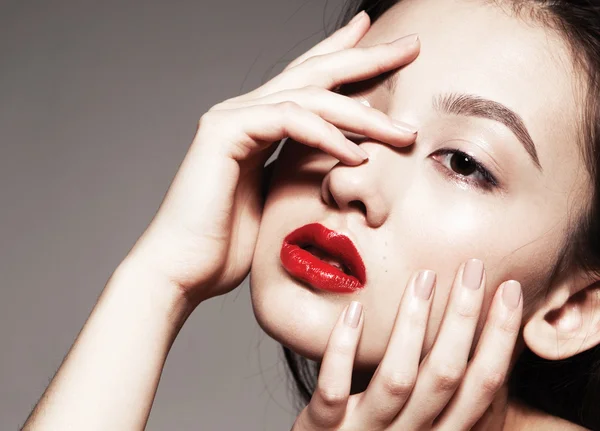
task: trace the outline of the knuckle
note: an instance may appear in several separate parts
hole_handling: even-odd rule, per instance
[[[334,69],[337,63],[331,58],[326,54],[321,55],[317,55],[310,58],[303,63],[304,66],[308,68],[313,69],[315,74],[321,76],[320,84],[319,87],[324,87],[329,88],[335,86],[336,80],[332,75]]]
[[[313,67],[318,64],[322,62],[322,58],[325,56],[322,54],[318,54],[310,57],[303,61],[303,62],[299,64],[306,67]]]
[[[314,97],[322,96],[323,94],[323,89],[315,85],[309,85],[305,87],[304,86],[304,91],[308,94]]]
[[[276,106],[280,113],[284,114],[285,115],[297,112],[300,108],[300,104],[299,106],[296,102],[289,100],[285,100],[287,101],[277,102]]]
[[[433,372],[433,380],[435,389],[441,392],[452,391],[457,388],[461,381],[465,371],[465,367],[447,364],[442,365],[438,365]]]
[[[217,110],[210,110],[202,114],[197,123],[197,127],[198,129],[202,128],[206,128],[208,126],[216,124],[218,121],[219,114]]]
[[[507,318],[503,319],[498,323],[496,325],[503,334],[508,335],[512,337],[518,333],[520,328],[520,321],[514,315]]]
[[[320,387],[318,391],[318,395],[321,401],[325,406],[330,408],[339,406],[346,402],[347,396],[345,391],[339,389],[334,387]]]
[[[416,382],[416,375],[409,373],[395,371],[397,372],[388,372],[383,374],[382,383],[384,391],[389,395],[396,397],[401,397],[408,396],[412,391]]]
[[[330,138],[333,139],[337,140],[343,138],[343,136],[340,136],[341,134],[340,130],[334,125],[326,121],[324,121],[324,126]]]
[[[471,321],[473,320],[477,320],[479,316],[479,306],[472,301],[462,300],[456,305],[455,310],[456,314],[463,319]]]
[[[502,386],[504,382],[505,378],[505,374],[501,372],[495,371],[488,371],[483,374],[479,380],[481,382],[480,384],[484,393],[489,394],[495,394]]]

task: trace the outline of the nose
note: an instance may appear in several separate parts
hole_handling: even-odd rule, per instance
[[[339,163],[330,170],[322,180],[321,189],[321,195],[323,200],[327,205],[335,207],[344,212],[353,212],[363,218],[370,227],[376,228],[384,224],[390,213],[390,203],[386,201],[383,191],[383,179],[376,162],[370,159],[358,166],[349,166]]]

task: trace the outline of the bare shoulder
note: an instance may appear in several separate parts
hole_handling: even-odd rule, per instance
[[[547,414],[542,413],[538,413],[535,418],[531,423],[536,425],[526,429],[545,431],[590,431],[589,429],[559,417],[554,416]]]
[[[579,425],[561,418],[556,417],[552,416],[549,416],[546,424],[541,426],[540,430],[555,431],[589,431],[588,428],[583,427]]]
[[[533,431],[590,431],[589,429],[564,419],[513,401],[510,403],[511,419],[505,426],[504,431],[522,430]]]

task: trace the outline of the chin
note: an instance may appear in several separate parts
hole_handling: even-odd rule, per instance
[[[344,308],[354,297],[326,292],[316,291],[289,276],[278,262],[263,262],[255,256],[250,275],[250,288],[252,305],[256,320],[260,326],[270,337],[299,355],[315,361],[320,361],[325,351],[330,334]],[[358,348],[355,364],[357,368],[371,368],[376,366],[383,356],[385,344],[375,346],[369,345],[365,326]]]
[[[323,356],[330,333],[337,320],[338,307],[303,286],[298,286],[296,282],[287,278],[273,277],[253,266],[250,277],[250,286],[252,306],[257,321],[260,326],[271,338],[300,355],[318,362]],[[344,306],[341,304],[340,313]]]

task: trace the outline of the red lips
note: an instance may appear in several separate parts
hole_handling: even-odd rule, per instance
[[[308,283],[316,288],[341,293],[351,293],[363,287],[366,281],[365,266],[355,246],[347,236],[333,231],[318,223],[312,223],[301,227],[288,234],[283,242],[280,255],[283,266],[290,275]],[[336,267],[336,261],[342,268]]]

